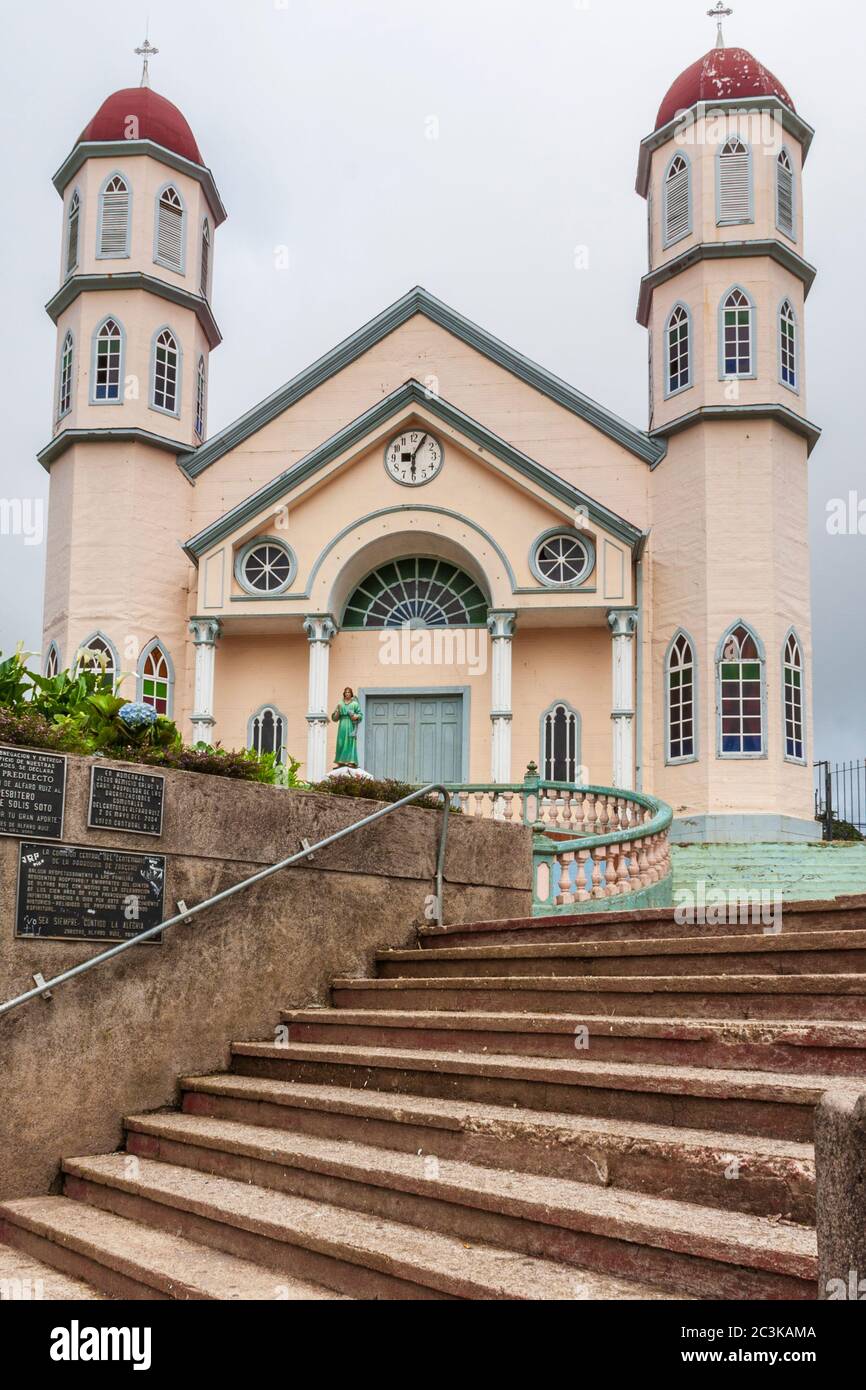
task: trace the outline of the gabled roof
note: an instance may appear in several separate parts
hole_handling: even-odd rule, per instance
[[[240,418],[198,448],[178,457],[178,464],[191,479],[319,385],[328,379],[419,312],[458,338],[595,427],[649,464],[657,464],[664,455],[665,445],[625,421],[468,320],[422,288],[416,287]]]
[[[620,539],[639,554],[646,534],[551,471],[530,458],[440,397],[434,397],[418,380],[410,379],[289,468],[281,473],[187,541],[183,549],[194,562],[263,510],[279,502],[293,488],[318,472],[401,410],[413,405],[422,407],[542,488],[552,497],[571,508],[582,507],[592,521]]]

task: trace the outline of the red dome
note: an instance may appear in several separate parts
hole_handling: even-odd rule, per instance
[[[79,137],[80,141],[117,141],[136,138],[152,141],[199,165],[204,163],[191,129],[184,116],[175,105],[148,87],[135,87],[115,92],[106,99]],[[136,134],[131,134],[130,117],[137,120]]]
[[[678,112],[689,108],[698,102],[712,102],[730,98],[771,95],[780,98],[791,110],[795,109],[792,100],[778,79],[744,48],[714,48],[682,73],[671,86],[659,109],[655,128],[659,129],[676,116]]]

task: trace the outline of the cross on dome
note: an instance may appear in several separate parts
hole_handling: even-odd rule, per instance
[[[717,0],[716,6],[706,12],[708,16],[717,20],[717,34],[715,47],[723,49],[725,47],[722,29],[722,18],[731,16],[734,13],[732,9],[723,5],[722,0]]]
[[[143,60],[143,66],[140,87],[149,87],[149,58],[158,54],[159,49],[149,44],[149,39],[147,35],[143,45],[135,48],[134,53],[138,56],[142,56]]]

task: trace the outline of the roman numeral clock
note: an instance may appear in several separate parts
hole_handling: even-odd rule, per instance
[[[405,432],[395,437],[387,446],[384,459],[386,471],[398,483],[408,486],[416,486],[429,482],[440,472],[443,462],[443,450],[440,441],[431,433],[418,429]]]

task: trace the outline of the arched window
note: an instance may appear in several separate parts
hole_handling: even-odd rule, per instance
[[[71,409],[72,397],[74,343],[72,332],[68,331],[64,338],[61,350],[58,373],[57,418],[61,418]]]
[[[196,378],[195,431],[200,440],[204,437],[205,427],[206,395],[206,370],[203,354],[199,359]]]
[[[109,681],[113,690],[118,674],[118,664],[116,651],[112,643],[98,631],[87,639],[78,650],[75,666],[77,670],[90,672],[97,675],[102,675]]]
[[[56,642],[52,640],[49,645],[45,660],[44,669],[45,676],[51,678],[57,675],[60,669],[60,659],[59,650]]]
[[[200,288],[202,296],[206,298],[208,294],[209,280],[210,248],[210,230],[209,219],[205,217],[202,224],[201,247]]]
[[[717,158],[717,221],[718,225],[742,223],[752,221],[752,186],[751,153],[740,137],[732,137],[722,147]]]
[[[150,706],[160,715],[170,717],[172,712],[174,677],[172,664],[167,652],[158,639],[152,639],[142,651],[139,659],[137,675],[138,681],[137,697],[140,702]]]
[[[666,394],[671,395],[690,386],[692,382],[691,367],[690,316],[684,305],[678,304],[673,309],[666,323]]]
[[[121,174],[114,174],[104,183],[100,197],[97,242],[97,258],[116,258],[129,256],[130,210],[130,190],[127,182]]]
[[[734,286],[722,300],[720,312],[720,377],[725,378],[742,378],[754,376],[754,357],[753,342],[754,312],[751,300],[742,289]]]
[[[764,679],[763,655],[756,638],[744,624],[738,623],[728,631],[720,644],[717,661],[720,728],[719,733],[719,756],[759,756],[765,753]]]
[[[803,657],[797,637],[792,630],[787,637],[783,654],[783,685],[785,736],[785,759],[803,762],[804,755]]]
[[[666,761],[673,762],[695,759],[696,754],[695,699],[696,674],[694,650],[692,643],[686,634],[680,630],[674,637],[669,646],[666,659],[666,726],[667,734]]]
[[[691,229],[690,184],[690,170],[688,162],[684,155],[676,153],[669,163],[663,183],[663,242],[666,247],[688,235]]]
[[[776,163],[776,226],[792,240],[796,238],[794,200],[794,172],[791,158],[787,149],[783,148],[778,155]]]
[[[107,318],[98,328],[95,335],[92,394],[91,400],[95,403],[120,402],[121,397],[123,342],[123,330],[114,318]]]
[[[71,274],[78,264],[78,256],[81,201],[79,191],[75,189],[70,200],[67,215],[66,242],[66,263],[65,270],[67,275]]]
[[[565,700],[555,702],[541,716],[541,753],[540,762],[543,781],[576,782],[578,769],[580,765],[580,714]]]
[[[251,716],[248,726],[248,747],[259,753],[273,753],[278,761],[283,761],[285,756],[285,745],[286,723],[285,716],[272,705],[263,705]]]
[[[184,235],[184,209],[180,195],[174,185],[168,185],[158,195],[156,217],[155,260],[168,268],[183,272]]]
[[[779,368],[780,382],[796,392],[798,388],[798,364],[797,323],[793,307],[788,299],[785,299],[779,309]]]
[[[154,408],[174,415],[178,414],[180,358],[178,344],[171,330],[166,327],[156,333],[154,342],[151,403]]]
[[[390,628],[408,625],[414,628],[484,625],[487,619],[487,603],[475,581],[454,565],[439,559],[411,556],[382,565],[370,573],[349,597],[343,620],[344,628]]]

